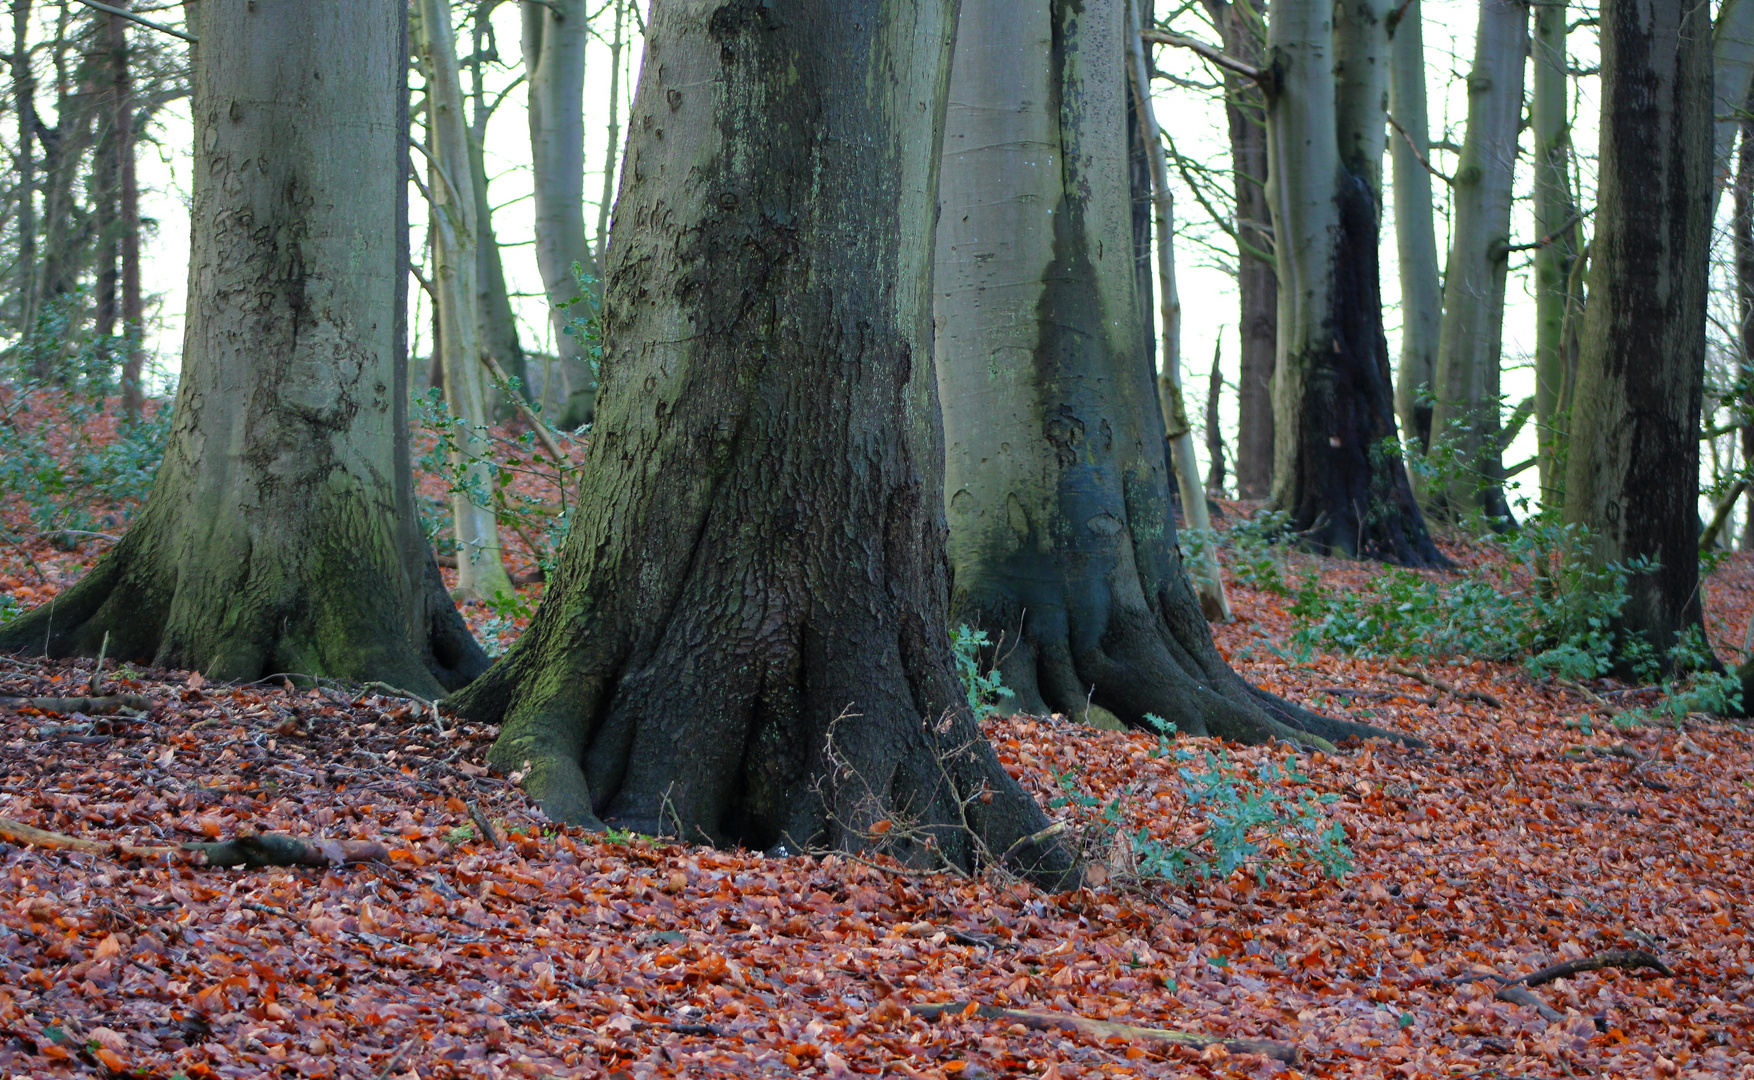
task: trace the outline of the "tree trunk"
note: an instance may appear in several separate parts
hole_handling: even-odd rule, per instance
[[[1682,0],[1607,0],[1601,10],[1602,100],[1600,126],[1600,173],[1593,255],[1567,461],[1565,520],[1590,527],[1599,559],[1620,562],[1641,557],[1656,561],[1656,568],[1630,575],[1620,629],[1639,634],[1663,656],[1683,629],[1701,624],[1698,566],[1698,439],[1704,368],[1712,155],[1711,74],[1706,8]]]
[[[1431,395],[1435,386],[1442,310],[1442,291],[1434,224],[1428,117],[1422,7],[1419,0],[1410,0],[1391,21],[1390,115],[1398,129],[1390,137],[1395,226],[1401,296],[1402,334],[1395,395],[1403,442],[1421,455],[1429,448],[1432,412]]]
[[[108,15],[108,28],[112,82],[113,131],[112,141],[117,183],[117,241],[120,269],[122,334],[125,340],[121,377],[121,404],[125,420],[139,421],[144,404],[143,375],[144,352],[143,347],[144,315],[141,285],[140,219],[134,124],[135,105],[126,20],[115,14]]]
[[[41,277],[37,292],[39,319],[51,313],[62,322],[56,341],[37,341],[32,357],[32,376],[40,380],[59,374],[60,349],[72,327],[74,294],[83,265],[83,247],[75,221],[80,173],[92,144],[92,130],[97,114],[92,95],[76,84],[67,61],[75,46],[70,36],[73,22],[69,8],[64,4],[57,19],[56,37],[51,46],[56,79],[56,127],[48,130],[38,119],[37,134],[44,147]]]
[[[602,188],[598,206],[594,250],[596,274],[600,279],[607,265],[606,258],[609,220],[613,200],[617,158],[620,151],[620,85],[625,11],[628,0],[614,0],[614,14],[613,35],[610,47],[611,71],[608,103],[609,117],[604,163]]]
[[[1531,47],[1534,73],[1529,119],[1534,141],[1534,212],[1538,246],[1534,255],[1534,293],[1536,320],[1536,401],[1537,455],[1543,508],[1556,511],[1563,501],[1564,404],[1568,398],[1574,356],[1572,326],[1568,313],[1572,303],[1571,282],[1579,253],[1579,226],[1570,182],[1571,126],[1567,103],[1568,51],[1566,40],[1568,12],[1564,0],[1556,0],[1533,7],[1534,33]]]
[[[1737,305],[1739,358],[1738,378],[1742,388],[1740,406],[1742,427],[1739,432],[1744,469],[1754,469],[1754,403],[1754,120],[1745,116],[1740,122],[1741,136],[1737,149],[1733,196],[1734,211],[1732,232]],[[1743,551],[1754,550],[1754,490],[1750,490],[1740,546]],[[1754,106],[1754,94],[1744,107]]]
[[[1380,205],[1380,156],[1383,149],[1385,12],[1376,0],[1351,0],[1336,8],[1315,0],[1278,0],[1271,12],[1269,47],[1275,89],[1268,102],[1270,178],[1280,285],[1275,441],[1275,502],[1309,545],[1320,552],[1375,557],[1414,567],[1443,564],[1412,494],[1396,437],[1392,383],[1382,320],[1377,240]],[[1348,73],[1336,89],[1335,68]]]
[[[0,631],[0,649],[94,656],[108,633],[108,656],[158,666],[197,669],[216,679],[254,680],[280,672],[386,682],[429,696],[459,685],[487,664],[444,590],[415,514],[408,437],[405,337],[406,225],[405,7],[394,0],[304,0],[297,4],[258,5],[248,0],[202,0],[196,33],[202,41],[195,93],[194,231],[184,358],[172,433],[149,500],[131,530],[75,587]]]
[[[1729,178],[1732,151],[1742,110],[1746,108],[1754,77],[1754,0],[1722,0],[1713,33],[1712,60],[1713,64],[1714,168],[1713,208],[1715,221],[1716,200]]]
[[[1220,497],[1225,490],[1226,478],[1225,445],[1222,434],[1220,416],[1220,404],[1223,385],[1220,348],[1215,347],[1213,361],[1208,380],[1208,391],[1205,415],[1205,436],[1209,463],[1206,484],[1208,492]]]
[[[482,66],[487,45],[484,32],[492,8],[487,4],[479,4],[474,15],[474,47],[471,60],[473,105],[469,133],[470,163],[474,189],[476,233],[478,314],[483,348],[510,375],[520,380],[529,394],[529,376],[506,281],[501,249],[494,229],[485,158],[485,137],[492,110],[487,104]],[[497,416],[516,415],[515,410],[489,391],[489,408]]]
[[[1123,2],[964,0],[943,156],[936,315],[938,378],[944,404],[953,619],[985,629],[998,642],[997,665],[1023,712],[1068,714],[1143,726],[1151,713],[1190,731],[1254,742],[1275,735],[1310,740],[1281,721],[1322,722],[1255,695],[1219,657],[1178,554],[1151,370],[1137,354],[1122,101]]]
[[[491,760],[519,778],[552,818],[756,847],[868,847],[879,822],[892,822],[882,845],[906,861],[969,864],[1009,852],[1014,866],[1057,881],[1071,868],[1060,847],[1032,838],[1048,821],[1000,765],[968,712],[946,633],[940,434],[929,343],[936,163],[955,6],[952,0],[657,0],[652,9],[611,242],[604,314],[604,386],[578,510],[559,568],[529,629],[489,674],[452,702],[467,717],[504,723]]]
[[[478,312],[476,195],[448,0],[418,0],[420,42],[427,78],[429,181],[433,228],[434,282],[441,335],[435,345],[443,367],[445,400],[455,422],[449,454],[452,513],[458,551],[458,597],[477,602],[516,595],[503,564],[493,497],[496,475],[483,429],[489,421]]]
[[[1144,26],[1135,0],[1122,0],[1123,8],[1130,13],[1125,36],[1138,123],[1150,165],[1158,276],[1161,283],[1161,365],[1157,379],[1158,398],[1184,517],[1189,529],[1204,540],[1189,569],[1204,614],[1209,621],[1228,622],[1231,617],[1212,533],[1206,491],[1200,478],[1191,425],[1186,414],[1180,359],[1181,308],[1175,272],[1173,204],[1163,146],[1150,95],[1150,65],[1140,33]],[[1064,141],[1076,144],[1092,133],[1086,130]]]
[[[36,136],[35,81],[28,48],[30,0],[12,0],[14,51],[11,59],[14,96],[18,127],[16,228],[18,237],[17,286],[19,299],[18,330],[21,342],[32,338],[36,323],[37,274],[35,193],[36,187],[36,161],[32,146]]]
[[[1425,487],[1429,502],[1454,521],[1481,512],[1494,529],[1508,528],[1513,520],[1504,496],[1500,414],[1500,359],[1510,236],[1510,218],[1518,134],[1522,118],[1529,10],[1524,0],[1481,0],[1473,69],[1468,78],[1469,103],[1466,132],[1452,191],[1453,237],[1444,281],[1443,310],[1432,421],[1432,457],[1438,468]]]
[[[573,268],[589,271],[594,265],[584,226],[584,146],[583,91],[586,53],[590,32],[587,0],[523,0],[523,47],[528,89],[528,118],[532,148],[536,257],[547,295],[558,363],[541,388],[541,403],[551,424],[571,428],[593,419],[596,384],[582,338],[569,332],[571,320],[582,312],[575,304],[595,305],[597,298],[579,287]]]
[[[1276,367],[1278,283],[1276,274],[1272,217],[1267,195],[1268,154],[1265,103],[1259,86],[1228,71],[1224,76],[1226,108],[1236,206],[1235,227],[1238,249],[1239,334],[1238,421],[1236,472],[1238,498],[1254,500],[1271,496],[1274,461],[1273,385]],[[1206,4],[1228,53],[1250,64],[1260,64],[1266,5],[1210,2]]]

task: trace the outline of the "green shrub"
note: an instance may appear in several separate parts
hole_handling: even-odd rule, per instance
[[[1013,692],[1003,685],[1001,676],[991,656],[994,647],[985,631],[961,625],[951,630],[950,635],[958,673],[963,683],[967,697],[968,706],[978,720],[1001,711],[999,702],[1013,696]]]

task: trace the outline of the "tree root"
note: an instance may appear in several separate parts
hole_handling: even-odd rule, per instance
[[[1548,1005],[1538,996],[1519,985],[1512,984],[1501,988],[1495,994],[1496,999],[1529,1008],[1535,1011],[1549,1023],[1559,1022],[1565,1020],[1565,1014]]]
[[[1495,708],[1503,708],[1503,701],[1489,692],[1460,688],[1446,681],[1416,669],[1396,664],[1387,664],[1387,670],[1457,697],[1476,700]]]
[[[1655,954],[1644,949],[1611,949],[1598,952],[1590,956],[1549,966],[1516,980],[1512,985],[1519,983],[1532,987],[1580,973],[1614,967],[1628,970],[1653,969],[1665,976],[1674,977],[1674,971]]]
[[[1168,1044],[1199,1049],[1219,1045],[1230,1053],[1262,1055],[1289,1064],[1297,1064],[1298,1050],[1291,1044],[1262,1040],[1234,1039],[1166,1029],[1149,1028],[1049,1011],[1010,1009],[972,1002],[951,1002],[939,1004],[916,1004],[907,1006],[908,1013],[926,1019],[961,1015],[1014,1021],[1034,1030],[1049,1031],[1058,1030],[1072,1032],[1100,1040],[1118,1037],[1137,1042]]]
[[[57,850],[65,850],[116,858],[154,858],[168,855],[193,856],[195,865],[257,868],[273,866],[311,866],[322,867],[352,863],[389,861],[388,849],[373,841],[306,839],[274,834],[245,835],[221,842],[190,842],[174,845],[136,845],[118,841],[94,841],[44,830],[13,820],[0,817],[0,838],[16,843]]]

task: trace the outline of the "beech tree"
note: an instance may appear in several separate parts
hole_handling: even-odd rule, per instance
[[[997,642],[997,663],[1017,709],[1083,716],[1143,727],[1147,713],[1176,722],[1183,731],[1249,741],[1365,733],[1369,730],[1316,716],[1248,687],[1218,655],[1178,551],[1151,371],[1136,333],[1124,101],[1126,21],[1125,0],[963,0],[944,146],[937,252],[937,362],[944,417],[954,620],[981,627]]]
[[[1431,395],[1435,386],[1442,311],[1442,290],[1434,225],[1422,5],[1419,0],[1409,0],[1390,14],[1388,28],[1391,38],[1390,83],[1390,153],[1402,326],[1395,395],[1403,442],[1416,454],[1424,453],[1431,441]]]
[[[1600,183],[1577,385],[1571,418],[1565,490],[1565,520],[1589,526],[1600,560],[1651,559],[1652,568],[1629,575],[1621,628],[1640,633],[1661,655],[1684,629],[1702,624],[1698,569],[1698,438],[1704,377],[1713,126],[1709,24],[1705,7],[1680,0],[1604,0],[1601,11]]]
[[[1269,200],[1273,208],[1280,288],[1275,423],[1274,505],[1289,513],[1291,528],[1319,551],[1425,566],[1443,563],[1412,494],[1396,436],[1393,389],[1382,319],[1378,242],[1387,68],[1387,0],[1368,0],[1336,5],[1319,0],[1274,0],[1269,19]]]
[[[954,0],[657,0],[651,12],[607,261],[601,394],[575,519],[557,571],[528,630],[489,673],[450,700],[464,716],[503,724],[491,760],[518,778],[552,818],[752,846],[864,846],[878,822],[901,821],[885,838],[902,859],[971,863],[985,850],[1054,877],[1070,866],[1049,840],[1028,840],[1048,823],[981,737],[954,671],[947,628],[941,436],[931,358],[932,241],[938,150],[956,8]]]
[[[1445,275],[1430,449],[1440,466],[1425,487],[1428,502],[1455,519],[1477,510],[1500,529],[1512,521],[1504,494],[1500,416],[1501,351],[1517,139],[1523,113],[1524,68],[1528,50],[1529,7],[1524,0],[1481,0],[1473,67],[1469,75],[1467,125],[1452,190],[1452,239]]]
[[[487,664],[447,594],[414,512],[408,433],[406,354],[406,6],[393,0],[303,0],[295,5],[206,0],[198,5],[193,236],[182,374],[169,442],[149,498],[132,528],[75,587],[0,630],[0,649],[61,655],[108,656],[238,681],[289,673],[387,682],[426,696],[459,686]]]
[[[1571,125],[1567,102],[1568,50],[1568,7],[1563,0],[1533,6],[1532,64],[1533,72],[1529,117],[1534,144],[1534,220],[1538,236],[1533,265],[1536,330],[1535,369],[1535,417],[1542,508],[1556,511],[1562,502],[1561,448],[1574,380],[1579,315],[1578,278],[1582,246],[1579,242],[1580,222],[1571,185]]]

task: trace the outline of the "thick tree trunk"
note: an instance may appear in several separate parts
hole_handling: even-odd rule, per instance
[[[117,239],[120,272],[122,333],[126,341],[121,373],[121,404],[125,420],[138,421],[144,405],[143,373],[144,353],[142,342],[144,313],[141,285],[140,215],[134,125],[135,102],[127,31],[128,21],[112,13],[108,18],[113,117],[112,141],[117,183]]]
[[[1391,24],[1390,114],[1397,129],[1390,137],[1394,214],[1401,299],[1402,332],[1395,398],[1403,442],[1419,455],[1429,447],[1432,415],[1431,395],[1435,386],[1442,310],[1442,291],[1434,226],[1426,79],[1421,0],[1408,0]]]
[[[1027,840],[1048,822],[1002,767],[974,724],[954,672],[946,628],[940,436],[929,343],[936,163],[955,6],[950,0],[657,0],[652,9],[611,242],[604,314],[604,383],[577,514],[559,569],[528,631],[488,675],[451,701],[464,715],[504,724],[492,754],[555,818],[755,846],[868,846],[876,824],[890,820],[885,847],[909,861],[970,863],[1008,853],[1016,866],[1058,881],[1071,867],[1059,848]]]
[[[1536,401],[1537,455],[1543,508],[1556,511],[1563,501],[1561,452],[1565,441],[1566,409],[1575,357],[1571,283],[1578,258],[1578,222],[1570,181],[1571,127],[1567,101],[1568,49],[1566,44],[1568,11],[1564,0],[1554,1],[1533,7],[1533,88],[1529,112],[1534,144],[1534,212],[1538,246],[1534,256],[1534,292],[1536,323]]]
[[[944,149],[936,311],[938,378],[944,404],[954,619],[984,628],[999,643],[997,663],[1021,710],[1084,716],[1142,726],[1148,713],[1173,721],[1184,731],[1255,741],[1275,735],[1309,740],[1280,721],[1292,717],[1319,727],[1318,719],[1255,695],[1219,657],[1178,554],[1150,368],[1138,357],[1122,103],[1123,2],[1034,1],[964,0]],[[1335,736],[1357,730],[1337,725],[1320,731]]]
[[[1443,311],[1432,417],[1432,454],[1438,467],[1425,489],[1428,502],[1454,521],[1478,512],[1496,529],[1508,528],[1513,519],[1504,496],[1500,414],[1500,359],[1510,236],[1510,218],[1518,134],[1522,118],[1529,10],[1524,0],[1481,0],[1473,68],[1468,78],[1469,105],[1465,135],[1452,193],[1453,235],[1444,282]]]
[[[503,565],[493,495],[496,478],[483,428],[489,421],[478,314],[476,193],[448,0],[418,0],[420,42],[427,78],[428,140],[435,286],[440,333],[434,349],[441,358],[447,407],[457,423],[450,452],[452,517],[458,550],[458,596],[471,602],[515,595]]]
[[[551,424],[572,428],[593,419],[596,384],[581,337],[568,332],[571,320],[582,312],[577,303],[596,304],[596,297],[578,286],[574,267],[589,272],[594,265],[584,226],[584,143],[583,92],[586,52],[590,34],[588,0],[524,0],[522,45],[528,86],[528,116],[532,153],[536,257],[547,295],[558,361],[541,388],[541,403]]]
[[[1203,612],[1209,621],[1228,622],[1231,617],[1212,532],[1206,492],[1200,478],[1191,424],[1187,416],[1183,392],[1180,353],[1181,309],[1174,262],[1174,212],[1162,139],[1151,100],[1149,60],[1140,33],[1144,25],[1135,0],[1121,0],[1128,15],[1125,36],[1136,116],[1150,167],[1158,277],[1161,287],[1161,364],[1157,377],[1158,399],[1185,522],[1190,530],[1207,540],[1188,568]],[[1073,137],[1080,142],[1089,132]]]
[[[108,633],[110,657],[197,670],[217,679],[256,679],[279,672],[383,681],[429,696],[464,682],[487,664],[444,590],[415,516],[409,455],[404,333],[406,126],[404,6],[394,0],[306,0],[290,5],[258,5],[248,0],[202,0],[196,33],[202,41],[193,112],[196,122],[190,308],[173,430],[151,496],[134,526],[77,586],[0,631],[0,649],[93,656]]]
[[[1602,76],[1600,179],[1589,293],[1567,459],[1565,520],[1590,527],[1600,560],[1651,559],[1657,567],[1630,575],[1621,629],[1639,634],[1662,655],[1684,629],[1701,624],[1698,570],[1698,438],[1704,370],[1712,154],[1711,71],[1706,8],[1680,0],[1606,0],[1601,10]]]
[[[1269,50],[1276,91],[1268,98],[1270,180],[1280,284],[1279,346],[1275,392],[1275,505],[1289,514],[1292,527],[1316,550],[1422,566],[1442,564],[1410,488],[1396,436],[1392,382],[1382,319],[1377,244],[1386,82],[1385,4],[1356,0],[1334,7],[1316,0],[1278,0],[1271,10]],[[1347,73],[1336,89],[1335,68]]]
[[[1271,495],[1274,461],[1273,385],[1276,366],[1278,285],[1275,265],[1273,223],[1266,188],[1268,154],[1265,103],[1259,86],[1228,71],[1225,75],[1225,97],[1236,209],[1234,225],[1238,247],[1239,336],[1238,415],[1236,474],[1239,499],[1264,500]],[[1207,9],[1219,31],[1227,53],[1250,64],[1259,64],[1264,50],[1262,41],[1266,4],[1241,5],[1208,0]]]
[[[18,238],[18,252],[16,269],[19,310],[18,332],[21,340],[28,340],[34,332],[36,321],[37,274],[35,193],[36,189],[36,162],[33,146],[36,137],[35,82],[29,54],[29,32],[30,0],[12,0],[14,50],[11,60],[14,97],[18,130],[16,227]]]
[[[1714,183],[1713,206],[1729,178],[1732,152],[1740,119],[1748,101],[1754,78],[1754,0],[1722,0],[1713,32],[1712,60],[1713,68],[1713,117]]]

